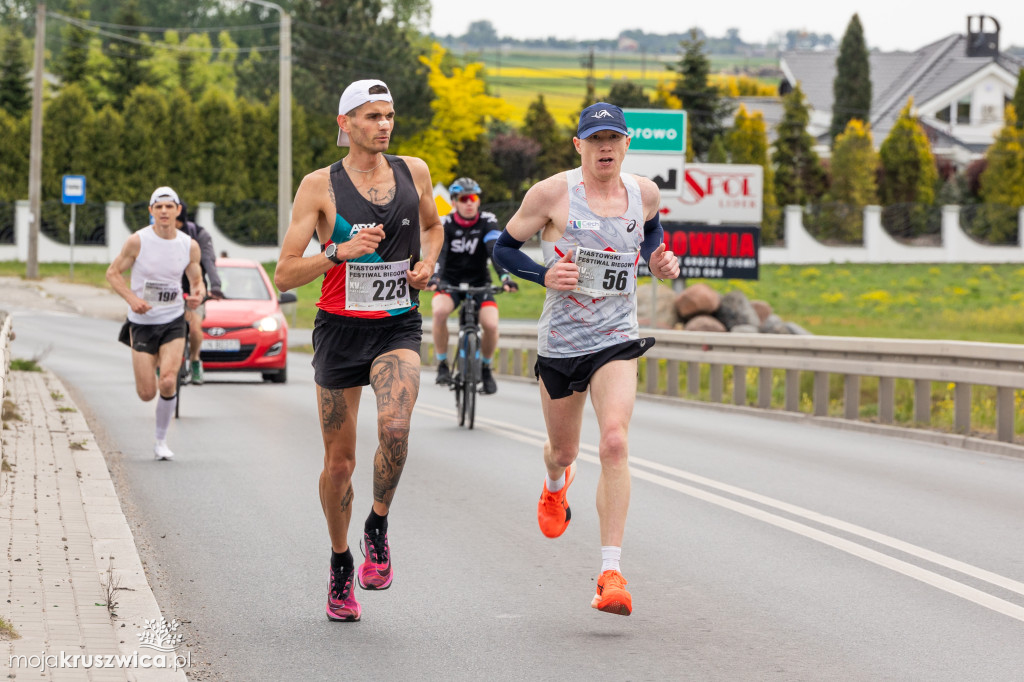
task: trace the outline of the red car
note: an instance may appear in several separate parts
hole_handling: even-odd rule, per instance
[[[286,292],[277,297],[274,286],[260,263],[252,260],[220,258],[216,262],[225,299],[208,300],[205,305],[206,314],[203,324],[203,339],[200,356],[205,372],[232,371],[249,371],[262,373],[263,379],[278,383],[287,382],[287,324],[279,304],[296,303],[297,297],[293,292]]]

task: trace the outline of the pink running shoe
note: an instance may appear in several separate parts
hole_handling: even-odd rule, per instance
[[[354,592],[352,588],[352,580],[354,571],[346,573],[340,570],[336,571],[332,568],[329,572],[329,591],[326,609],[328,620],[352,622],[360,620],[361,610],[360,605],[354,596]]]
[[[358,583],[361,588],[367,590],[385,590],[392,584],[393,574],[386,532],[364,533],[360,546],[365,558],[358,571]]]

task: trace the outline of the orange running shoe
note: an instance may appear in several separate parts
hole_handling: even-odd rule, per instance
[[[598,580],[595,596],[590,606],[601,611],[618,615],[630,616],[632,608],[631,595],[625,588],[627,582],[618,570],[607,570],[602,573]]]
[[[574,462],[566,469],[564,486],[556,493],[549,492],[545,481],[538,505],[538,522],[541,530],[544,535],[551,538],[559,537],[566,529],[571,518],[571,511],[566,500],[566,493],[574,478],[577,464]]]

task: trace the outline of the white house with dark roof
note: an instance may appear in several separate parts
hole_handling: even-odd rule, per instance
[[[869,61],[872,89],[870,123],[875,143],[878,147],[888,134],[909,97],[913,97],[915,111],[929,136],[935,154],[961,166],[982,155],[1003,125],[1005,104],[1012,98],[1024,60],[999,51],[999,24],[993,17],[968,16],[966,35],[952,34],[912,52],[869,52]],[[816,52],[786,52],[779,58],[784,80],[780,84],[780,94],[787,94],[798,81],[806,96],[811,116],[808,131],[827,147],[832,116],[833,88],[838,50]]]

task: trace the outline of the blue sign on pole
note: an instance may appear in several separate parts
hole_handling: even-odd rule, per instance
[[[80,205],[85,203],[86,197],[86,177],[83,175],[64,175],[62,178],[62,204]]]

